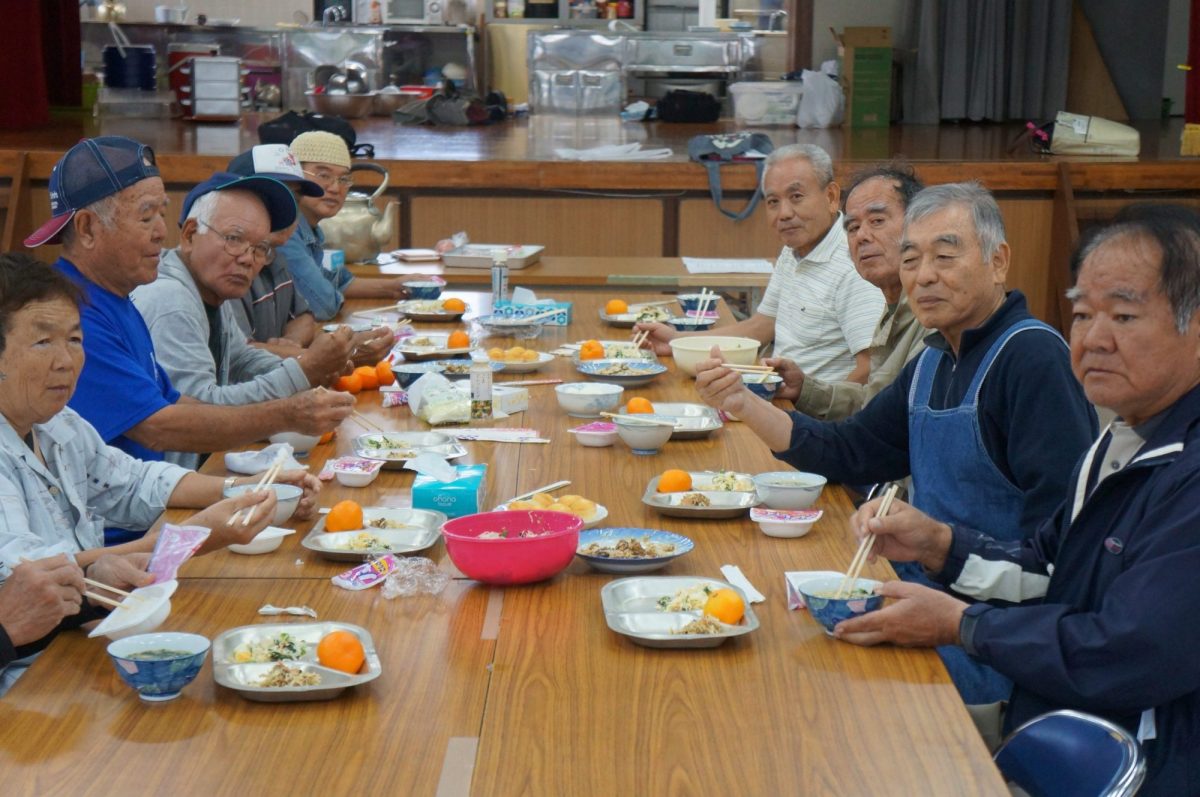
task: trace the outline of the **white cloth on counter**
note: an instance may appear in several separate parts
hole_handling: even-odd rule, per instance
[[[224,455],[226,469],[236,473],[252,475],[264,472],[274,463],[282,449],[286,449],[285,459],[283,465],[283,470],[307,469],[294,458],[294,450],[290,444],[284,443],[276,443],[257,451],[228,452]]]
[[[600,160],[655,160],[669,158],[674,154],[672,150],[668,148],[642,150],[640,142],[621,145],[602,145],[586,149],[555,148],[554,153],[559,159],[587,161]]]

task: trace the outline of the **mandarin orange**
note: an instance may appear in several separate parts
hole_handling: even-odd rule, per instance
[[[378,363],[375,367],[376,377],[380,386],[389,386],[395,383],[396,379],[392,370],[392,366],[389,361],[385,360]]]
[[[579,357],[582,360],[602,359],[605,354],[604,346],[596,340],[587,340],[581,345]]]
[[[449,335],[447,342],[447,348],[468,348],[470,345],[470,338],[467,332],[461,330],[457,330]]]
[[[692,479],[689,473],[685,471],[677,469],[669,469],[660,475],[657,490],[659,492],[680,492],[687,491],[692,489]]]
[[[359,377],[362,381],[362,389],[367,390],[373,390],[378,389],[380,383],[375,368],[371,366],[361,366],[355,369],[353,373]]]
[[[605,313],[608,315],[616,315],[628,312],[628,304],[624,301],[620,299],[610,299],[605,306]]]
[[[647,399],[642,397],[631,397],[627,403],[626,410],[626,414],[652,414],[654,410],[652,403]]]
[[[745,607],[742,598],[733,589],[723,588],[715,591],[708,599],[703,610],[704,614],[712,616],[723,623],[730,625],[738,623],[744,615]]]
[[[466,308],[465,302],[461,299],[454,297],[443,300],[442,305],[444,311],[451,312],[465,312]]]
[[[317,655],[320,665],[351,674],[355,674],[359,672],[365,660],[365,650],[357,635],[349,631],[343,630],[335,630],[323,637],[317,645]]]
[[[363,388],[363,382],[361,377],[356,372],[351,374],[340,376],[334,381],[333,386],[335,390],[356,394],[360,392]]]
[[[326,517],[325,532],[351,531],[364,528],[364,517],[362,507],[357,502],[350,500],[343,500],[332,506]]]

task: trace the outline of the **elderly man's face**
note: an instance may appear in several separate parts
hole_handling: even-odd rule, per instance
[[[307,218],[321,220],[336,215],[344,205],[350,186],[341,182],[349,173],[349,168],[325,163],[303,162],[301,166],[306,176],[324,189],[325,193],[320,197],[299,196],[298,201],[301,210]]]
[[[0,372],[5,376],[0,382],[0,410],[18,432],[26,435],[33,424],[46,422],[65,407],[74,390],[84,359],[83,340],[79,313],[74,303],[64,297],[30,303],[11,315],[5,337],[5,347],[0,356]]]
[[[899,291],[900,242],[902,237],[905,208],[895,187],[895,182],[888,178],[878,177],[863,181],[846,197],[844,219],[850,253],[860,276],[885,291],[891,288]]]
[[[1090,402],[1111,409],[1132,425],[1141,424],[1175,402],[1200,380],[1200,321],[1194,315],[1185,334],[1178,332],[1169,300],[1159,287],[1162,251],[1154,240],[1129,234],[1104,243],[1087,257],[1080,269],[1076,286],[1072,291],[1073,319],[1070,334],[1072,367]]]
[[[269,216],[261,200],[255,195],[247,191],[230,190],[222,192],[207,224],[191,218],[186,222],[181,239],[180,254],[195,280],[202,299],[212,307],[226,300],[239,298],[247,292],[254,278],[265,264],[264,260],[256,259],[254,246],[266,243],[270,233]],[[230,252],[244,249],[239,255]]]
[[[811,163],[802,157],[783,161],[771,167],[765,177],[763,188],[768,221],[785,245],[793,249],[798,256],[805,256],[819,243],[829,230],[837,216],[840,190],[834,181],[823,187]]]
[[[164,242],[167,228],[165,215],[168,200],[162,180],[158,177],[150,177],[136,183],[117,194],[117,210],[112,228],[97,224],[92,227],[96,234],[93,261],[97,269],[102,269],[104,282],[127,294],[140,285],[149,284],[156,279],[160,251]]]
[[[915,315],[923,326],[940,331],[956,350],[962,331],[981,326],[1003,300],[1003,286],[1008,266],[1009,250],[1007,244],[1001,244],[991,257],[985,261],[970,209],[966,205],[954,204],[932,213],[906,227],[901,249],[901,280]]]

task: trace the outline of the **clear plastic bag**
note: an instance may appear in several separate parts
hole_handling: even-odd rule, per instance
[[[386,577],[382,589],[384,598],[408,597],[422,593],[439,594],[450,581],[450,576],[443,571],[439,570],[433,561],[424,557],[398,557],[398,568]]]

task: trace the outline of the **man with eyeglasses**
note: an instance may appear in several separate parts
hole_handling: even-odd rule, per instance
[[[392,301],[406,298],[405,277],[389,278],[373,278],[355,277],[344,265],[331,269],[323,268],[324,236],[318,225],[321,220],[335,216],[342,209],[351,183],[350,173],[351,157],[345,141],[338,135],[321,131],[300,134],[290,145],[291,150],[306,176],[325,190],[321,197],[301,196],[298,201],[300,215],[295,233],[279,250],[286,258],[295,284],[318,320],[329,320],[337,314],[346,298],[379,298]]]
[[[276,256],[268,238],[272,230],[290,227],[297,216],[292,191],[274,178],[218,173],[188,193],[180,216],[181,236],[179,248],[162,251],[157,280],[134,290],[131,298],[145,320],[161,364],[176,387],[183,395],[215,405],[244,405],[283,398],[328,382],[349,367],[352,332],[345,327],[332,334],[319,334],[307,349],[287,359],[251,346],[235,320],[235,304],[249,289],[256,274]],[[200,458],[191,452],[169,452],[167,460],[195,468]]]
[[[81,314],[86,359],[69,406],[91,423],[105,442],[143,460],[163,460],[166,451],[214,452],[248,444],[278,432],[293,431],[320,434],[334,429],[353,410],[354,398],[341,392],[306,390],[286,398],[239,406],[220,406],[180,395],[158,361],[148,328],[129,296],[136,287],[155,281],[166,228],[167,195],[152,150],[136,141],[117,135],[82,140],[68,151],[52,169],[49,185],[52,218],[25,240],[26,247],[60,243],[63,253],[55,265],[82,288],[87,299]],[[111,544],[136,538],[140,533],[106,529],[106,542]]]

